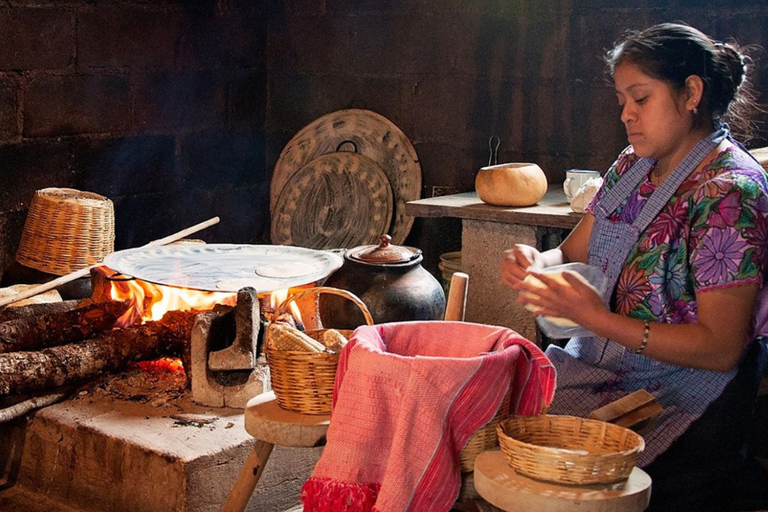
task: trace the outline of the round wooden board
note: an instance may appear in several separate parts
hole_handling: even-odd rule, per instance
[[[572,485],[561,485],[534,479],[521,475],[508,465],[499,449],[481,453],[475,460],[474,479],[475,488],[481,497],[493,505],[507,512],[568,512],[576,509],[583,512],[641,512],[647,508],[651,492],[651,477],[641,469],[635,466],[627,480],[610,484],[600,484],[580,486]]]
[[[380,236],[388,232],[393,214],[393,193],[386,175],[374,161],[360,154],[348,152],[340,152],[322,155],[312,160],[291,177],[282,190],[273,209],[271,228],[271,240],[273,244],[290,245],[318,249],[348,248],[375,243]]]
[[[420,197],[422,181],[421,167],[412,144],[399,128],[386,118],[372,111],[359,109],[348,109],[329,113],[312,122],[297,133],[284,148],[275,166],[271,183],[270,203],[272,212],[284,187],[293,175],[318,156],[334,152],[341,146],[345,149],[354,145],[358,153],[367,156],[379,165],[390,182],[394,197],[393,218],[389,233],[394,244],[402,244],[410,231],[415,218],[405,215],[405,204]]]

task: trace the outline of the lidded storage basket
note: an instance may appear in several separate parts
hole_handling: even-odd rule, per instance
[[[266,348],[265,352],[270,371],[270,380],[279,406],[290,411],[314,415],[329,414],[331,410],[335,377],[341,351],[321,353],[295,350],[281,350],[274,347],[271,338],[274,334],[273,321],[267,329]],[[278,306],[274,313],[274,320],[287,312],[291,303],[309,295],[330,294],[341,296],[353,302],[361,310],[368,325],[373,325],[373,319],[367,307],[357,296],[344,290],[330,287],[315,287],[297,293],[290,296]],[[302,332],[317,341],[322,341],[323,335],[328,329],[311,329]],[[338,329],[348,340],[355,331]]]
[[[36,191],[31,202],[16,257],[17,262],[27,267],[51,274],[62,276],[98,263],[114,250],[114,207],[112,201],[98,194],[67,188],[47,188]]]
[[[616,482],[628,478],[640,454],[644,449],[644,441],[641,436],[629,429],[603,421],[567,416],[545,414],[537,416],[515,416],[500,422],[497,428],[501,451],[507,463],[519,473],[534,478],[557,483],[581,485]]]

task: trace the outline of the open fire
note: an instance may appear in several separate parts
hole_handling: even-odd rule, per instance
[[[206,311],[213,309],[217,305],[235,306],[238,294],[225,292],[214,292],[161,285],[118,275],[106,267],[98,267],[94,270],[98,272],[110,283],[109,296],[112,300],[131,303],[128,309],[119,319],[116,324],[119,328],[151,321],[159,321],[168,311],[187,311],[191,310]],[[260,301],[264,309],[271,313],[288,297],[290,290],[286,289],[260,295]],[[291,303],[289,312],[297,322],[301,322],[301,313],[295,303]]]

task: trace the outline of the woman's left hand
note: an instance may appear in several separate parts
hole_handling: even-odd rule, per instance
[[[557,275],[562,277],[562,281],[551,274],[543,273],[531,268],[528,272],[528,276],[533,276],[534,280],[525,280],[513,287],[521,292],[517,299],[518,303],[533,306],[537,310],[534,314],[538,316],[548,316],[566,318],[585,328],[592,330],[597,323],[602,314],[611,313],[603,302],[602,297],[583,277],[573,271],[565,271]]]

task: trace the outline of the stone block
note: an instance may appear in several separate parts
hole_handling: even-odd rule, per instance
[[[356,104],[358,85],[357,79],[353,77],[334,75],[285,75],[279,74],[269,76],[269,86],[270,96],[267,108],[267,126],[271,129],[277,129],[291,133],[292,136],[302,128],[324,114],[349,107]]]
[[[267,98],[267,76],[265,72],[256,71],[254,72],[245,72],[232,77],[228,85],[228,119],[230,124],[247,126],[253,129],[259,129],[265,126]]]
[[[239,187],[220,187],[205,193],[212,205],[210,211],[221,217],[220,225],[212,227],[213,231],[209,235],[211,239],[219,242],[234,243],[270,244],[269,182],[262,182],[258,185]]]
[[[129,68],[173,68],[176,46],[179,33],[180,18],[178,12],[172,9],[151,9],[122,5],[118,7],[103,7],[78,13],[77,26],[78,66],[84,68],[102,68],[106,67]]]
[[[220,510],[250,451],[253,439],[244,429],[242,411],[199,407],[182,398],[164,406],[125,400],[104,399],[97,396],[68,401],[40,410],[25,424],[18,424],[0,431],[0,460],[4,462],[3,469],[13,474],[2,474],[19,488],[44,495],[54,510],[75,510],[82,512],[110,510],[116,512],[151,512],[163,510],[185,512],[211,512]],[[297,504],[299,490],[321,453],[321,449],[287,449],[275,448],[247,510],[254,511],[281,511]]]
[[[15,253],[18,247],[26,217],[25,212],[8,212],[0,214],[0,279],[5,270],[15,261]]]
[[[17,97],[18,85],[16,81],[10,78],[0,77],[0,141],[13,138],[18,134],[17,124]]]
[[[398,75],[422,72],[416,58],[417,54],[429,53],[438,46],[431,43],[427,45],[423,44],[425,38],[429,39],[434,32],[424,30],[425,19],[420,16],[412,16],[406,13],[397,13],[384,16],[378,14],[360,15],[354,18],[340,18],[344,20],[355,20],[350,36],[348,51],[341,62],[352,72],[366,74],[378,74],[385,70],[387,74]]]
[[[284,19],[275,19],[270,28],[267,45],[267,65],[270,71],[285,72],[302,72],[329,73],[350,72],[352,63],[351,59],[356,52],[364,50],[355,48],[353,41],[356,26],[352,18],[340,18],[324,16],[318,17],[292,16]]]
[[[450,143],[469,140],[488,133],[488,126],[492,109],[491,99],[483,93],[483,80],[472,77],[450,77],[426,76],[415,87],[414,100],[413,137],[420,141]],[[486,116],[485,126],[472,125],[472,109],[485,112]],[[477,124],[483,124],[482,120]]]
[[[134,110],[135,124],[140,130],[179,128],[191,130],[203,127],[222,126],[226,123],[226,96],[228,79],[219,72],[202,71],[200,72],[168,73],[154,73],[137,78]]]
[[[115,250],[137,247],[181,230],[194,224],[208,219],[216,215],[206,203],[197,202],[196,209],[189,203],[195,202],[196,196],[190,192],[181,192],[173,189],[162,193],[151,193],[112,197],[115,207]],[[214,226],[195,235],[195,238],[208,239]]]
[[[268,21],[267,10],[267,2],[232,1],[226,4],[212,2],[182,2],[181,34],[177,61],[182,68],[200,69],[241,67],[253,69],[264,69]]]
[[[130,125],[131,109],[128,81],[125,76],[59,76],[41,75],[30,80],[25,90],[24,135],[30,137],[120,131],[126,131]]]
[[[474,181],[477,171],[488,163],[489,152],[486,141],[479,141],[473,147],[467,148],[445,143],[419,143],[415,146],[422,169],[422,178],[425,189],[422,197],[432,197],[432,187],[453,187],[458,192],[464,192],[474,190]],[[450,161],[450,165],[445,164]]]
[[[303,15],[314,15],[325,14],[328,10],[326,0],[284,0],[284,9],[292,14]],[[273,2],[276,4],[279,2]]]
[[[529,226],[504,224],[485,221],[464,220],[462,232],[462,270],[469,275],[468,295],[466,313],[466,321],[509,327],[528,339],[536,342],[539,337],[533,315],[515,302],[517,293],[505,286],[500,280],[499,269],[503,251],[518,243],[537,246],[536,228]]]
[[[0,70],[20,70],[57,69],[67,68],[73,60],[75,49],[73,15],[69,12],[58,9],[48,9],[19,7],[0,10]]]
[[[111,139],[78,139],[74,144],[75,165],[77,169],[77,177],[74,182],[75,188],[91,191],[110,197],[143,193],[166,191],[180,185],[176,182],[175,169],[175,138],[169,135],[146,135]]]
[[[74,162],[71,145],[59,142],[46,141],[23,144],[14,144],[0,145],[0,212],[21,211],[27,209],[35,191],[47,187],[64,187],[71,186],[71,178],[74,171]]]
[[[262,183],[267,178],[264,169],[264,136],[262,132],[254,130],[230,131],[221,130],[200,132],[187,135],[182,141],[180,163],[182,179],[185,183],[194,183],[196,187],[207,189],[228,185],[241,185]]]

